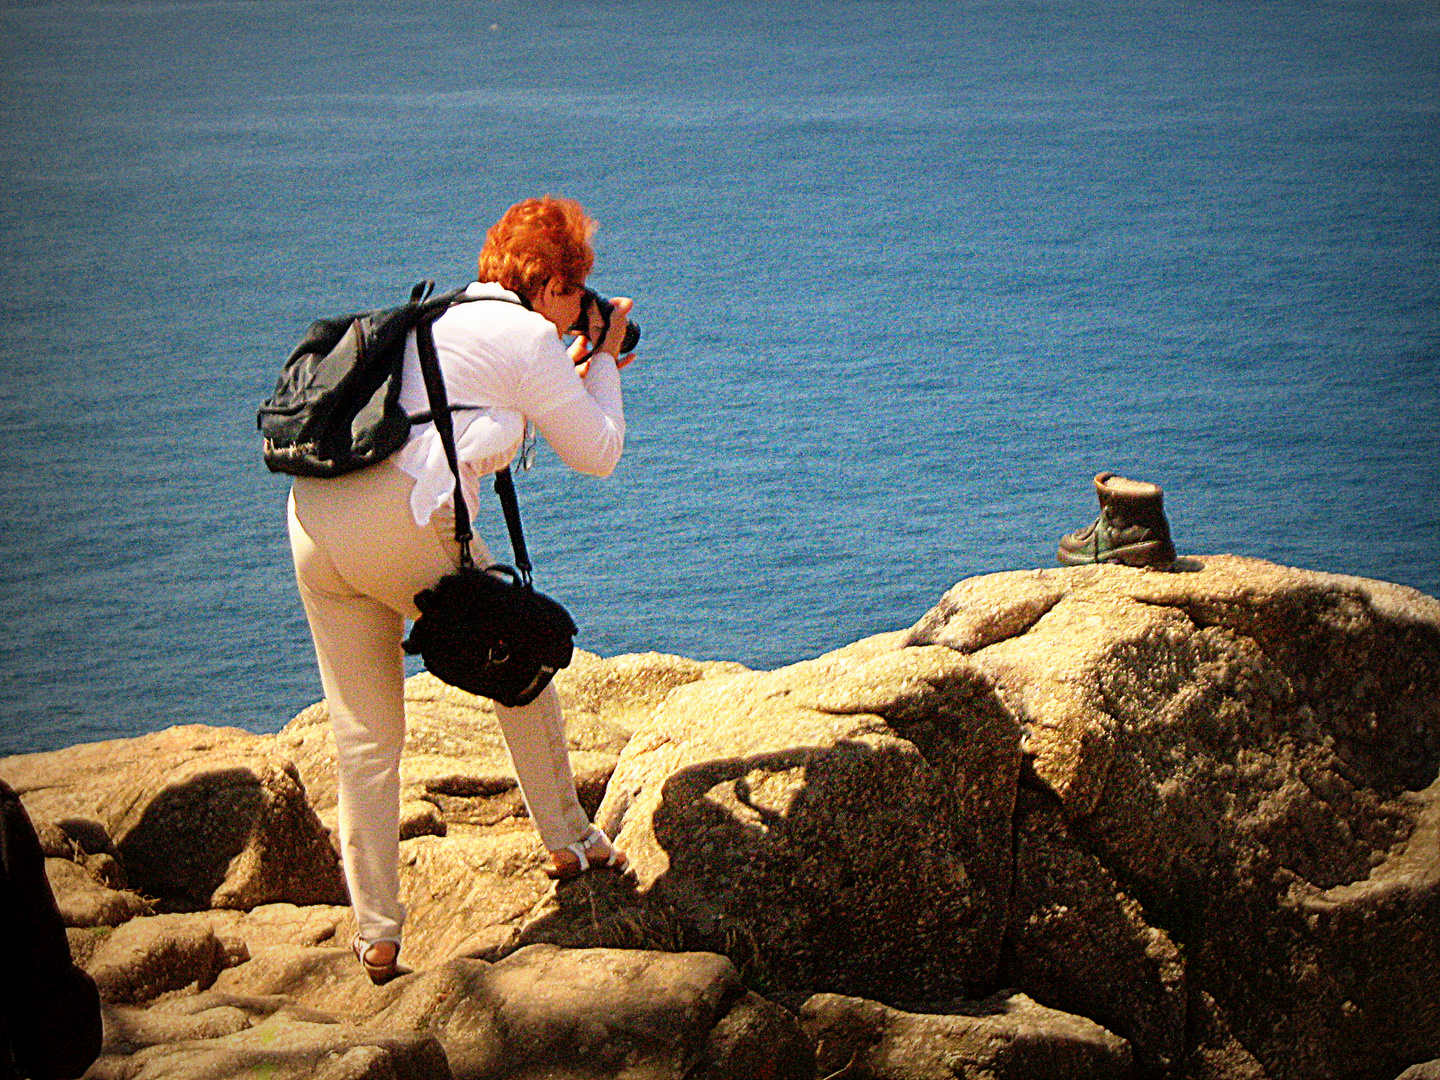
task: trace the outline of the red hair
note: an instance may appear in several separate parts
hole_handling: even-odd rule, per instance
[[[495,282],[512,291],[528,302],[536,296],[550,279],[555,279],[568,289],[581,288],[593,265],[594,253],[590,242],[597,224],[576,201],[548,196],[527,199],[512,205],[488,232],[478,262],[479,280]]]

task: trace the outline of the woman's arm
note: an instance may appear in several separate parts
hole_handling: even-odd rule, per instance
[[[538,430],[567,464],[578,471],[595,476],[609,476],[623,452],[625,426],[620,379],[614,356],[600,351],[590,359],[582,383],[584,391],[562,404],[532,417]]]

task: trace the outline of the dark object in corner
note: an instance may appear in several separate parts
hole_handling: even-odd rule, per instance
[[[1135,567],[1160,567],[1174,563],[1176,556],[1163,506],[1163,491],[1157,484],[1128,480],[1109,471],[1095,476],[1094,484],[1101,510],[1099,518],[1087,528],[1065,535],[1060,540],[1058,558],[1062,565],[1080,565],[1098,563],[1119,563]]]
[[[0,925],[6,929],[8,971],[0,984],[0,1080],[18,1076],[36,1080],[71,1080],[82,1076],[100,1054],[103,1034],[99,995],[94,980],[73,964],[63,922],[46,876],[44,856],[31,821],[14,790],[0,780]]]

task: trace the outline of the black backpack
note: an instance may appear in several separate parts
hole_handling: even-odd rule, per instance
[[[405,336],[420,323],[434,320],[452,305],[480,297],[467,297],[463,289],[430,298],[433,282],[423,280],[412,289],[409,302],[395,307],[322,319],[314,322],[284,364],[272,396],[259,409],[256,422],[263,438],[263,459],[271,471],[301,476],[328,477],[355,471],[383,460],[406,443],[413,419],[399,405]]]

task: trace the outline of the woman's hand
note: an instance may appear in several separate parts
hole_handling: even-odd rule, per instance
[[[633,307],[633,299],[621,297],[612,300],[612,310],[609,327],[599,349],[618,357],[628,326],[628,317]],[[604,321],[598,310],[593,305],[590,311],[590,327],[592,334],[598,334],[604,327]]]
[[[598,350],[617,356],[617,370],[628,366],[634,359],[635,353],[618,356],[618,350],[623,342],[628,323],[628,316],[633,307],[633,301],[629,298],[616,298],[610,326],[603,342]],[[582,379],[588,371],[588,360],[581,361],[590,350],[590,336],[582,334],[574,339],[569,347],[569,355]],[[591,334],[599,334],[604,322],[598,312],[591,310]]]
[[[617,371],[626,367],[635,359],[635,354],[631,353],[616,359],[616,365]],[[576,372],[583,379],[588,372],[589,359],[576,364]],[[577,351],[572,351],[572,360],[577,359],[578,355],[582,355],[587,350],[583,348]],[[584,342],[583,336],[579,341],[583,346]]]

